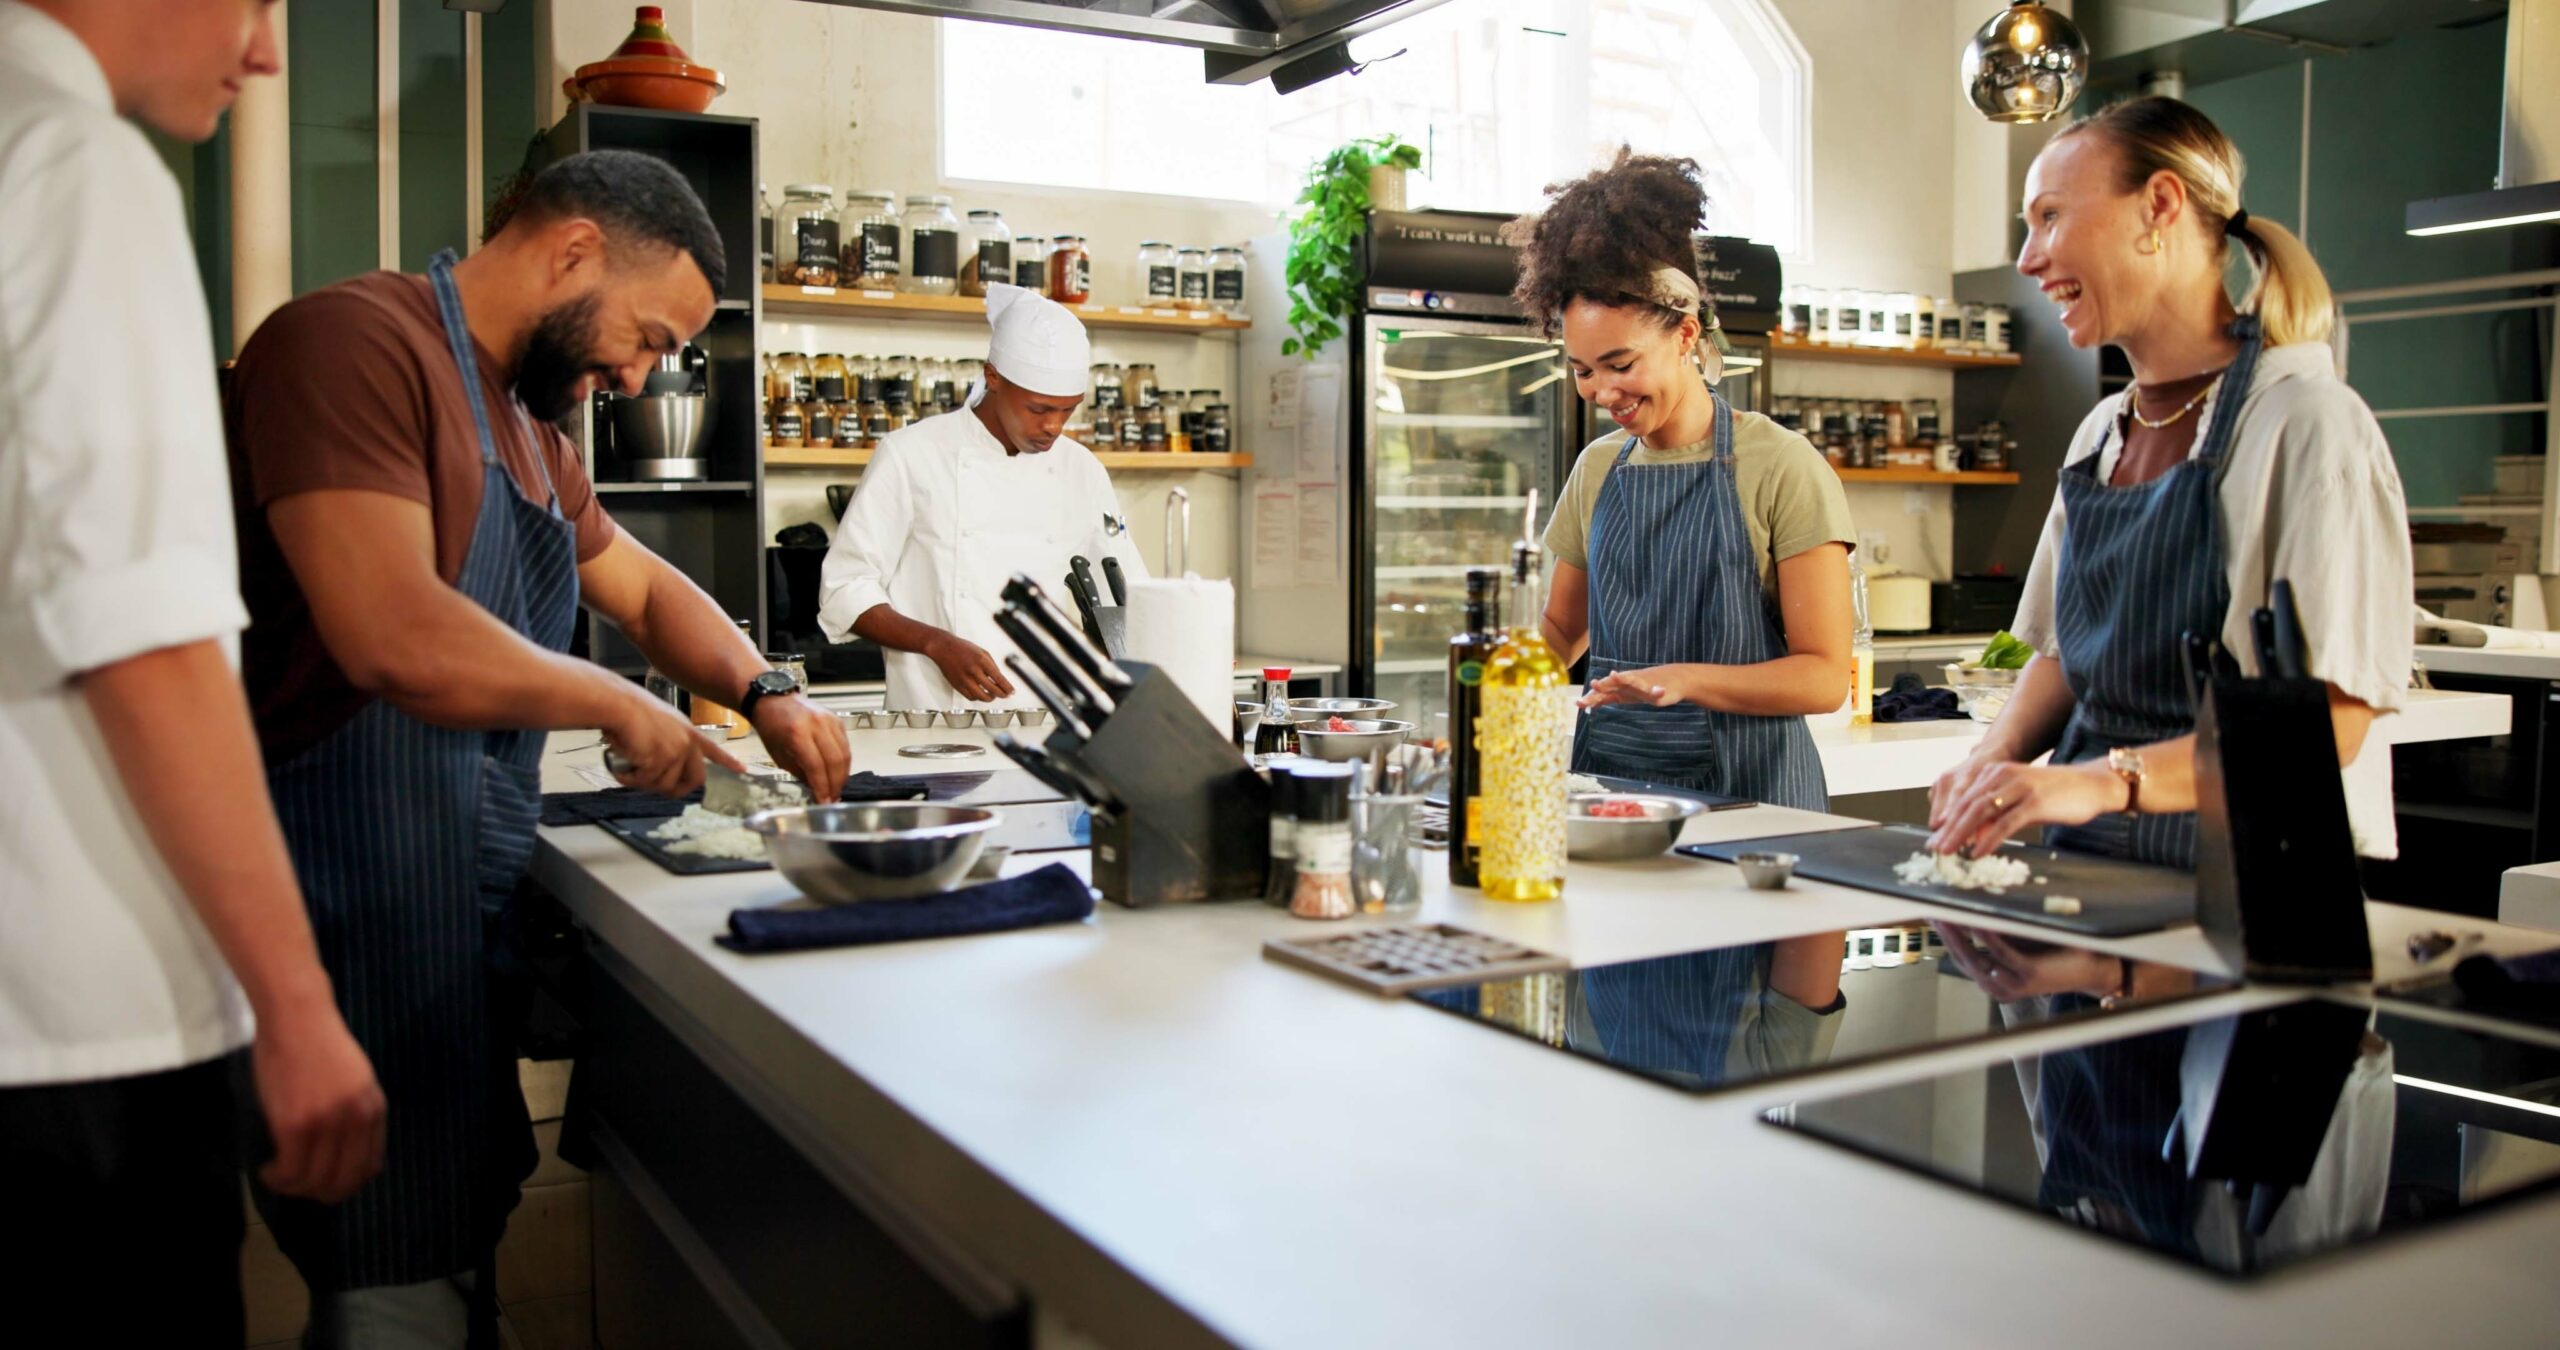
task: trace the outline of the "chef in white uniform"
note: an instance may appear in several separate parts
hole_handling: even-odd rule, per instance
[[[1009,679],[1000,657],[1015,650],[992,621],[1005,582],[1019,571],[1054,591],[1062,586],[1072,558],[1117,556],[1131,578],[1147,575],[1124,527],[1107,473],[1089,449],[1063,435],[1064,424],[1085,397],[1091,353],[1084,327],[1068,309],[1022,288],[990,284],[986,303],[993,331],[985,376],[962,409],[920,421],[883,439],[842,519],[823,567],[819,620],[830,641],[867,638],[884,648],[888,707],[937,710],[967,702],[1030,708],[1037,702]]]

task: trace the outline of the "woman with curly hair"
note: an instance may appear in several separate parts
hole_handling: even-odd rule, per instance
[[[1545,539],[1557,562],[1543,627],[1548,641],[1569,658],[1589,651],[1591,676],[1574,747],[1574,769],[1818,810],[1828,807],[1823,772],[1803,716],[1839,708],[1851,680],[1850,519],[1841,483],[1811,444],[1763,416],[1729,407],[1713,389],[1720,372],[1692,245],[1706,205],[1694,160],[1620,154],[1609,167],[1550,189],[1546,210],[1509,227],[1522,260],[1515,300],[1550,335],[1559,335],[1580,396],[1609,413],[1622,429],[1584,449],[1561,493]]]

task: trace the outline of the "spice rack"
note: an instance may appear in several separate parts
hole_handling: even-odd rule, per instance
[[[763,308],[768,317],[852,317],[937,320],[983,319],[985,303],[978,297],[917,295],[886,291],[801,286],[767,283],[762,288]],[[1190,311],[1130,305],[1086,304],[1066,307],[1089,327],[1128,329],[1196,334],[1228,333],[1251,328],[1251,320],[1212,311]]]
[[[1952,370],[2011,369],[2024,365],[2024,358],[2018,353],[1983,355],[1932,350],[1849,347],[1808,342],[1782,335],[1772,335],[1769,350],[1772,355],[1851,363]]]
[[[1093,453],[1106,470],[1156,470],[1172,472],[1191,472],[1213,470],[1240,470],[1252,466],[1252,455],[1240,452],[1226,454],[1116,451]],[[769,468],[821,469],[866,467],[874,457],[874,450],[767,446],[764,451],[764,463]]]

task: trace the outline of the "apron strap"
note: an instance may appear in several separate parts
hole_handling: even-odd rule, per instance
[[[478,440],[481,462],[485,465],[497,464],[494,436],[485,401],[480,376],[458,290],[452,275],[457,255],[449,248],[439,251],[428,265],[439,316],[458,373],[462,381]],[[539,437],[521,406],[516,404],[515,412],[526,433],[528,444],[534,447],[533,459],[544,484],[547,502],[554,515],[559,514],[559,495],[539,445]]]

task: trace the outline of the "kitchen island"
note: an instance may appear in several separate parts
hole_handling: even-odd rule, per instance
[[[1766,1127],[1759,1113],[1794,1098],[2091,1039],[2087,1023],[1712,1097],[1692,1097],[1407,1003],[1383,1001],[1261,958],[1262,940],[1331,930],[1248,901],[1130,912],[1105,904],[1090,922],[999,935],[779,956],[739,956],[713,945],[731,909],[792,897],[772,872],[676,879],[598,829],[545,829],[535,873],[589,933],[597,1014],[578,1082],[602,1127],[597,1217],[598,1329],[607,1345],[841,1344],[861,1327],[883,1343],[1323,1346],[1736,1344],[2534,1344],[2560,1319],[2560,1201],[2529,1201],[2431,1234],[2354,1252],[2249,1284],[2226,1282]],[[1908,919],[1930,907],[1802,880],[1785,893],[1749,892],[1728,866],[1666,858],[1572,867],[1563,902],[1513,908],[1431,882],[1421,916],[1508,936],[1586,965]],[[1851,825],[1842,818],[1761,806],[1696,818],[1691,842]],[[2404,937],[2441,916],[2377,904],[2369,910],[2381,978],[2409,975]],[[856,769],[913,771],[897,744],[985,737],[985,732],[857,732]],[[2190,928],[2094,946],[2204,968],[2217,963]],[[2110,1029],[2163,1025],[2195,1015],[2193,1004],[2121,1013]],[[2483,925],[2487,951],[2529,951],[2549,936]],[[546,756],[547,787],[571,790],[589,753]],[[2219,995],[2224,1009],[2281,1001],[2276,990]]]

